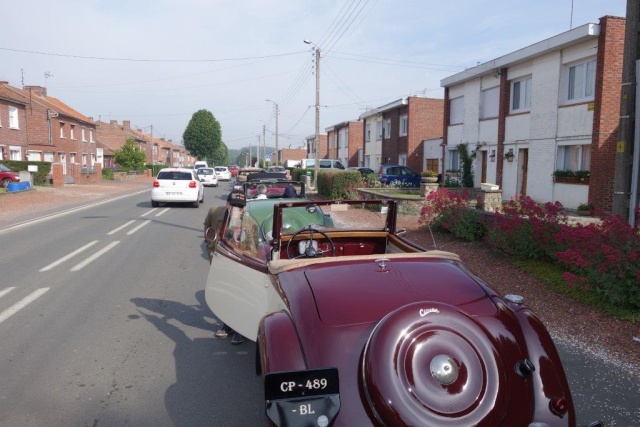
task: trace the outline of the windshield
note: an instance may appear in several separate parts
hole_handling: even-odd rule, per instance
[[[0,171],[5,172],[9,172],[12,170],[10,169],[4,165],[2,164],[0,164]]]
[[[393,202],[387,201],[372,200],[370,201],[343,201],[339,203],[324,202],[295,203],[278,205],[281,227],[281,235],[293,234],[303,228],[311,225],[315,228],[324,231],[353,231],[360,230],[383,231],[388,230],[388,218],[392,210]]]

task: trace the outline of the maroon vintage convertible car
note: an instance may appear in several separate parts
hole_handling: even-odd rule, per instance
[[[439,251],[425,251],[402,237],[402,230],[396,230],[396,204],[392,201],[313,202],[299,199],[292,202],[280,200],[249,200],[240,215],[228,215],[227,223],[217,234],[218,241],[205,291],[207,303],[221,320],[257,343],[257,370],[264,376],[267,422],[279,426],[574,426],[576,421],[571,394],[557,351],[545,327],[518,295],[502,296],[467,271],[455,254]]]

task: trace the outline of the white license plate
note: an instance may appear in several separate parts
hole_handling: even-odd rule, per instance
[[[182,194],[182,192],[166,192],[166,195],[169,196],[181,196]]]

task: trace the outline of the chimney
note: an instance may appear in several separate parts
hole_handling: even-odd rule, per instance
[[[30,91],[33,95],[34,94],[38,96],[45,97],[47,96],[47,91],[45,87],[39,86],[26,86],[25,85],[24,90]]]
[[[123,120],[123,129],[126,131],[130,131],[131,129],[130,124],[130,120]]]
[[[94,122],[94,118],[91,116],[89,116],[88,119],[92,122]]]

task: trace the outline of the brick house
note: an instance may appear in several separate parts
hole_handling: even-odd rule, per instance
[[[123,120],[122,125],[118,124],[117,120],[112,120],[108,123],[99,120],[95,122],[96,126],[96,139],[99,147],[103,148],[104,158],[103,166],[113,168],[117,167],[113,160],[113,152],[123,147],[126,141],[131,138],[136,142],[140,150],[144,151],[147,159],[144,163],[150,163],[149,149],[147,142],[138,135],[132,128],[129,120]]]
[[[447,170],[460,169],[460,161],[456,147],[466,143],[469,153],[477,153],[474,160],[475,186],[485,181],[501,185],[504,199],[527,195],[539,202],[561,202],[566,208],[575,208],[582,203],[589,203],[604,211],[611,211],[617,134],[620,110],[621,81],[625,25],[624,18],[607,16],[594,23],[581,26],[443,79],[440,84],[445,90],[445,106],[443,159]],[[581,181],[554,177],[557,171],[590,171],[590,177]]]
[[[284,148],[279,150],[278,157],[278,164],[286,166],[292,163],[297,162],[299,163],[303,158],[307,158],[307,152],[306,148]]]
[[[26,152],[27,143],[26,108],[28,104],[24,101],[22,97],[16,95],[4,87],[9,82],[0,82],[0,160],[22,160],[23,153]]]
[[[16,154],[16,159],[23,160],[54,162],[62,164],[62,175],[72,176],[76,180],[84,167],[86,172],[91,170],[97,161],[97,151],[95,141],[96,127],[91,118],[83,115],[58,99],[48,96],[46,88],[38,86],[27,86],[23,89],[16,88],[5,82],[0,82],[2,93],[18,99],[25,104],[26,132],[26,146],[23,153]]]
[[[324,158],[328,158],[327,137],[327,133],[321,133],[318,135],[319,141],[319,149],[318,156],[320,159]],[[315,135],[311,135],[305,138],[306,154],[306,158],[313,159],[315,158],[314,151],[314,147]]]
[[[442,124],[444,117],[444,101],[440,99],[413,96],[403,98],[380,107],[364,118],[363,129],[363,138],[365,142],[364,157],[369,156],[370,161],[380,156],[380,162],[384,164],[392,164],[405,165],[419,173],[423,168],[424,148],[423,141],[436,139],[442,136]],[[372,144],[366,145],[367,136],[371,142],[372,120],[383,121],[380,129],[382,133],[380,153],[367,153],[367,147],[374,148]],[[374,119],[369,121],[369,116]],[[376,124],[376,129],[380,126]]]
[[[325,129],[327,133],[327,158],[334,159],[339,159],[346,167],[351,166],[360,166],[364,163],[363,150],[363,123],[359,121],[347,121],[332,126]]]

